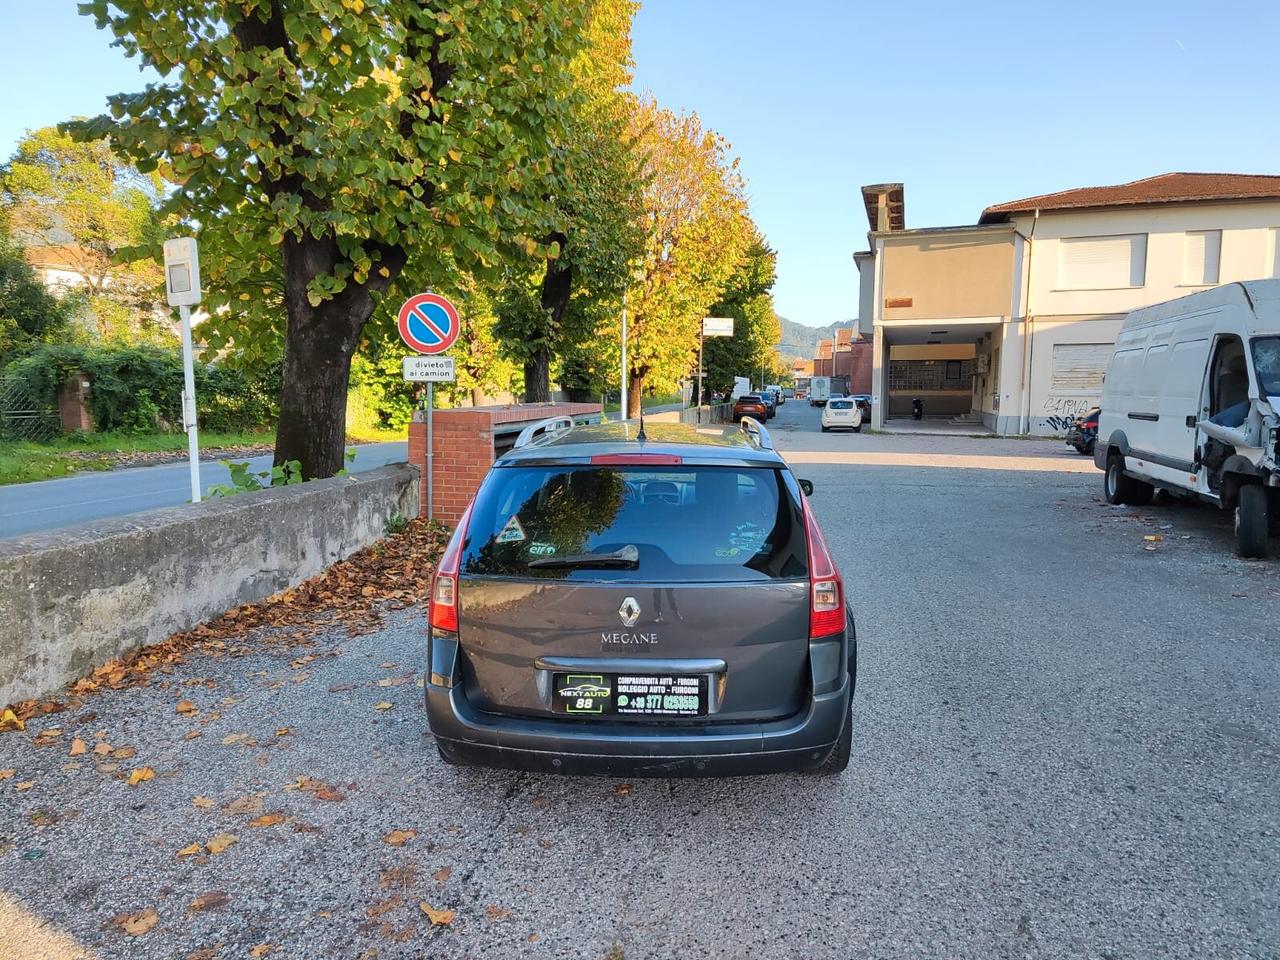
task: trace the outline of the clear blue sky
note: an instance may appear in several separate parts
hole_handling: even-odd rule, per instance
[[[856,315],[856,280],[850,255],[865,246],[866,223],[857,190],[862,183],[904,181],[908,227],[973,222],[987,204],[1073,186],[1119,182],[1174,170],[1280,173],[1280,88],[1275,67],[1280,5],[1271,0],[1020,0],[905,0],[876,4],[851,0],[645,0],[633,30],[637,88],[652,90],[667,107],[691,109],[730,140],[748,178],[753,215],[779,253],[778,311],[794,321],[821,325]],[[7,157],[24,130],[103,110],[107,93],[142,88],[140,72],[67,0],[0,0],[0,157]]]

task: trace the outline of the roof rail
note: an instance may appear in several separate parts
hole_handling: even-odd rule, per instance
[[[757,420],[748,416],[742,416],[740,424],[741,429],[759,449],[774,450],[769,430]]]
[[[526,427],[521,431],[514,444],[512,449],[518,449],[527,445],[540,435],[549,435],[563,433],[572,429],[574,425],[573,417],[564,415],[544,419]]]

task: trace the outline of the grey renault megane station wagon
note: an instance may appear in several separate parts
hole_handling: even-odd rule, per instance
[[[813,485],[795,478],[759,422],[745,417],[741,430],[676,424],[575,426],[567,417],[534,423],[493,466],[457,527],[439,563],[431,595],[426,702],[429,725],[445,761],[579,774],[652,775],[737,774],[807,769],[839,773],[850,761],[857,640],[842,581],[805,497]]]

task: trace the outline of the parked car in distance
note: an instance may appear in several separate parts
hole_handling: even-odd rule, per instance
[[[852,394],[851,397],[857,404],[862,413],[862,422],[866,424],[870,423],[872,414],[872,396],[869,394]]]
[[[757,394],[747,394],[740,397],[734,402],[733,411],[733,421],[739,421],[744,417],[753,417],[763,422],[768,418],[768,407],[764,400]]]
[[[832,397],[822,409],[821,418],[821,428],[823,433],[835,428],[846,428],[861,433],[862,425],[862,412],[856,401],[851,398]]]
[[[773,395],[766,390],[760,390],[756,394],[765,404],[767,408],[767,418],[771,419],[776,415],[777,409],[777,404]]]
[[[563,416],[534,424],[493,465],[452,535],[435,572],[431,591],[425,695],[428,722],[442,760],[573,774],[678,776],[759,773],[803,769],[838,774],[849,762],[853,734],[851,705],[856,675],[856,636],[841,577],[807,501],[813,484],[795,477],[758,420],[713,435],[690,424],[648,424],[643,441],[627,423],[579,427]]]
[[[1092,456],[1096,442],[1100,412],[1100,407],[1094,407],[1078,418],[1074,422],[1065,435],[1065,443],[1083,455]]]
[[[785,401],[785,395],[781,385],[767,385],[764,389],[773,396],[777,405],[782,405]]]
[[[1158,487],[1203,500],[1233,513],[1238,552],[1245,557],[1264,557],[1268,552],[1268,528],[1280,480],[1277,439],[1280,434],[1280,279],[1231,283],[1129,313],[1122,326],[1105,376],[1094,461],[1104,472],[1104,493],[1109,503],[1147,504]]]
[[[783,387],[783,394],[784,398],[789,399],[794,399],[796,396],[796,392],[794,388],[788,387]]]

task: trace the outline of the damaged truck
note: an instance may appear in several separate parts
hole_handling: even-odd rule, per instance
[[[1238,549],[1242,557],[1266,557],[1271,516],[1280,518],[1277,432],[1280,427],[1280,283],[1280,279],[1231,283],[1129,313],[1123,325],[1104,379],[1095,463],[1104,473],[1104,493],[1109,504],[1149,504],[1156,491],[1204,500],[1232,513]]]

